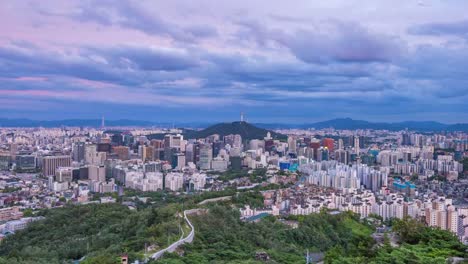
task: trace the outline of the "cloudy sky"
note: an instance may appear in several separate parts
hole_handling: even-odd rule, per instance
[[[213,1],[198,0],[144,1],[121,0],[69,1],[5,1],[0,1],[0,117],[42,119],[86,118],[129,119],[180,122],[236,120],[242,110],[250,121],[300,123],[347,117],[375,121],[431,120],[451,123],[468,122],[468,0],[394,0],[390,1],[362,0],[306,0],[284,1],[259,0]]]

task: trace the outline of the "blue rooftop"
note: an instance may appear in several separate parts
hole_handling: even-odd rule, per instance
[[[269,215],[269,214],[264,212],[254,216],[252,216],[246,219],[246,221],[251,222],[253,222],[263,218]]]

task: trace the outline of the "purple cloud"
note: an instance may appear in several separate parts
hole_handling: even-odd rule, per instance
[[[410,34],[419,35],[434,35],[438,36],[451,35],[459,36],[464,38],[468,38],[468,20],[464,20],[462,21],[451,22],[445,23],[440,23],[440,22],[424,24],[412,27],[408,30]]]

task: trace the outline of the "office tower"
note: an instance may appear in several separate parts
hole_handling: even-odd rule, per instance
[[[98,152],[97,149],[97,145],[93,145],[86,145],[85,148],[85,163],[88,164],[96,165],[100,165],[104,164],[104,163],[107,158],[107,156],[106,152]]]
[[[400,144],[405,145],[409,145],[411,144],[410,139],[410,134],[408,132],[404,132],[402,135],[402,143]]]
[[[111,140],[112,144],[118,146],[123,145],[124,141],[123,139],[123,135],[119,133],[120,134],[115,134],[111,136]]]
[[[129,152],[129,147],[123,146],[116,146],[111,149],[113,149],[113,153],[117,154],[118,159],[123,160],[128,160],[130,155]]]
[[[324,138],[323,141],[323,147],[326,147],[331,154],[334,150],[334,139],[330,138]]]
[[[160,160],[164,159],[163,154],[164,156],[164,141],[162,140],[151,140],[151,145],[154,149],[154,160]]]
[[[36,156],[32,155],[17,155],[16,158],[16,168],[22,170],[28,170],[35,169],[37,165],[36,158]]]
[[[341,139],[338,139],[338,149],[340,150],[344,149],[344,146],[343,139],[339,138]]]
[[[313,138],[312,140],[311,138],[311,141],[309,145],[312,150],[313,156],[312,158],[315,160],[318,160],[317,152],[320,147],[320,141],[317,139]]]
[[[228,135],[224,136],[224,142],[232,147],[237,148],[241,148],[242,143],[242,139],[240,135],[236,134],[230,134],[232,135]]]
[[[228,160],[225,159],[220,157],[214,157],[211,164],[211,168],[216,171],[223,171],[227,170],[228,166]]]
[[[95,145],[91,145],[89,144],[85,146],[85,162],[88,164],[93,164],[94,160],[95,155],[96,157],[97,150],[97,146]]]
[[[147,150],[145,146],[143,145],[139,145],[138,148],[138,154],[139,156],[143,162],[146,161],[147,154]]]
[[[325,161],[329,160],[329,150],[326,148],[321,147],[321,148],[318,149],[317,152],[318,161]]]
[[[112,145],[110,143],[98,143],[97,146],[97,150],[98,152],[102,152],[111,153]],[[102,140],[100,141],[102,142]]]
[[[146,152],[145,150],[146,155],[146,159],[143,161],[154,161],[155,159],[155,148],[152,146],[145,146]]]
[[[0,170],[8,170],[10,168],[11,162],[11,155],[8,153],[4,153],[0,152]]]
[[[55,178],[56,181],[61,182],[71,182],[73,177],[72,178],[73,168],[69,167],[60,167],[56,169]]]
[[[43,168],[43,175],[46,177],[50,176],[54,176],[58,167],[69,167],[71,164],[71,158],[72,157],[68,156],[63,155],[65,156],[47,156],[43,158],[43,164],[42,162]]]
[[[348,164],[348,155],[347,151],[342,149],[339,149],[335,151],[335,160],[336,160],[341,163],[346,164]]]
[[[220,150],[224,148],[224,142],[222,141],[217,141],[213,143],[213,156],[216,157],[219,155],[220,151]]]
[[[296,149],[297,145],[296,140],[294,137],[288,136],[287,142],[288,144],[288,149],[289,153],[296,153]]]
[[[265,151],[270,152],[274,150],[275,150],[275,146],[274,141],[273,139],[267,139],[269,140],[265,140]]]
[[[164,141],[164,160],[171,162],[172,160],[172,155],[181,151],[181,146],[183,142],[183,136],[179,134],[177,135],[172,135],[170,134],[165,136]]]
[[[173,169],[176,169],[181,170],[186,164],[186,158],[184,154],[180,153],[174,153],[173,156],[171,164]]]
[[[211,164],[213,157],[212,153],[212,149],[211,145],[207,144],[204,144],[200,146],[200,161],[199,159],[198,166],[203,170],[207,170],[211,169]]]
[[[367,137],[363,136],[359,136],[359,145],[360,149],[362,149],[366,148],[367,144]]]
[[[16,157],[18,150],[18,145],[15,143],[11,143],[10,146],[10,151],[11,159],[14,160],[16,159]]]
[[[220,140],[220,135],[218,134],[215,134],[211,135],[207,137],[206,138],[206,142],[209,143],[213,143]]]
[[[354,145],[355,153],[359,155],[360,151],[359,137],[357,136],[355,136],[354,139]]]
[[[90,165],[92,166],[88,166],[88,178],[91,180],[95,181],[104,182],[106,178],[105,175],[105,167],[103,166],[98,166]]]
[[[79,162],[83,162],[85,157],[85,142],[77,142],[73,144],[72,149],[72,155],[73,161]]]

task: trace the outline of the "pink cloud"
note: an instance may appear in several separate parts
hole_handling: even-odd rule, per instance
[[[0,90],[0,95],[9,96],[27,97],[32,96],[46,97],[65,98],[74,98],[87,95],[85,93],[77,91],[64,91],[56,92],[58,91],[38,90],[13,90],[9,89],[11,90]]]
[[[117,88],[122,86],[118,85],[115,84],[102,81],[98,81],[85,79],[79,78],[73,78],[73,82],[74,81],[79,84],[82,85],[94,88]]]
[[[0,77],[0,80],[11,81],[29,82],[45,82],[49,81],[49,78],[45,77],[35,76],[19,76],[21,77],[12,78]]]
[[[45,82],[49,80],[48,78],[44,77],[27,76],[23,76],[19,77],[13,79],[15,80],[20,81],[30,81]]]

